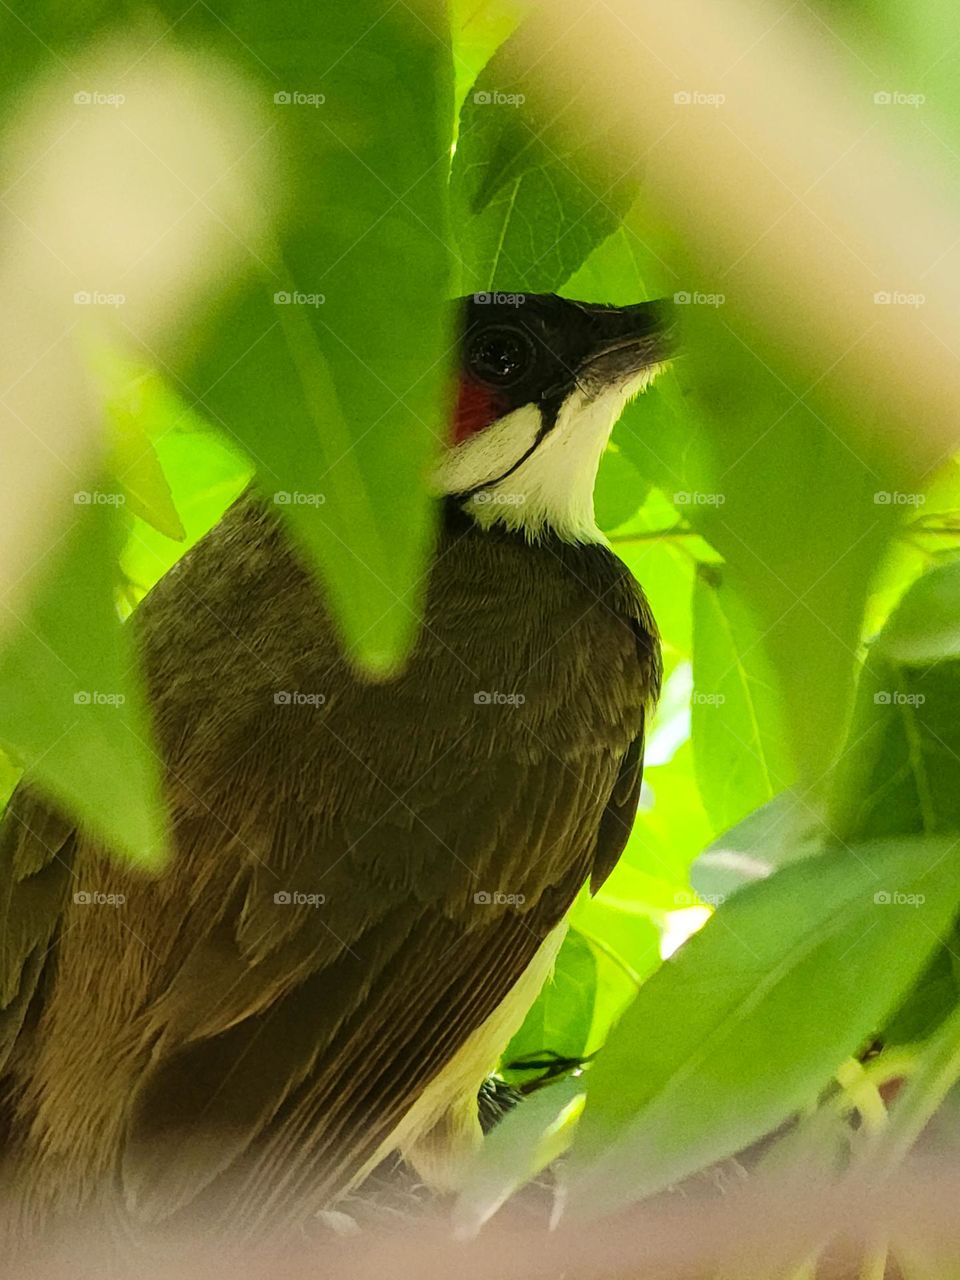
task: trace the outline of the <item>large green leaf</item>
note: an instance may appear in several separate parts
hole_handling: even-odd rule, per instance
[[[691,729],[697,777],[705,806],[717,828],[727,828],[789,786],[793,779],[792,765],[785,751],[777,677],[764,646],[762,631],[735,588],[725,581],[723,567],[700,565],[696,580],[693,611],[693,676]]]
[[[349,5],[265,5],[256,0],[233,0],[217,9],[196,5],[177,26],[178,38],[216,49],[256,81],[273,116],[269,142],[283,161],[284,205],[277,249],[268,261],[251,262],[251,273],[212,326],[206,323],[198,359],[186,351],[179,364],[203,414],[244,445],[256,464],[258,484],[311,554],[349,651],[360,665],[379,673],[395,667],[414,638],[432,530],[432,503],[425,484],[432,457],[445,435],[452,327],[445,182],[452,134],[452,67],[440,0],[412,9],[383,0],[359,0]]]
[[[27,768],[27,775],[107,841],[144,862],[158,862],[164,855],[164,822],[149,724],[129,632],[120,622],[114,602],[118,535],[115,503],[123,497],[103,484],[77,493],[74,521],[35,570],[35,582],[22,604],[4,606],[12,615],[8,641],[0,653],[0,732],[4,746]]]
[[[636,191],[636,157],[612,157],[600,148],[587,149],[577,128],[578,95],[572,92],[559,112],[555,100],[545,95],[533,71],[542,57],[540,42],[534,29],[522,25],[482,70],[462,106],[451,188],[454,223],[460,251],[463,291],[543,292],[556,290],[584,262],[592,250],[618,227]]]
[[[616,1028],[587,1080],[587,1104],[566,1174],[568,1210],[582,1216],[606,1211],[661,1189],[704,1166],[740,1150],[814,1100],[837,1067],[875,1031],[913,981],[955,917],[960,897],[955,841],[925,838],[863,844],[795,864],[738,894],[647,982]]]

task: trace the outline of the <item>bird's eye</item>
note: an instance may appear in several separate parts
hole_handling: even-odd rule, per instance
[[[495,325],[485,329],[472,338],[468,347],[467,362],[470,372],[481,381],[498,386],[507,386],[519,380],[530,370],[534,359],[533,345],[524,331]]]

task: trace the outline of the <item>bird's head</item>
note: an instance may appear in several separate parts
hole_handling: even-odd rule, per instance
[[[648,384],[672,354],[668,305],[657,302],[618,307],[575,302],[555,295],[480,295],[463,299],[457,397],[454,412],[452,438],[438,469],[438,486],[483,527],[501,525],[533,540],[550,533],[572,543],[602,540],[594,518],[593,489],[599,462],[611,431],[626,401]]]

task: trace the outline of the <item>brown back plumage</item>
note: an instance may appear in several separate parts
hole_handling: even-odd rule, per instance
[[[176,858],[165,875],[153,881],[115,864],[26,792],[18,793],[0,830],[5,928],[0,976],[0,1057],[6,1055],[7,1152],[19,1169],[30,1211],[71,1210],[116,1194],[133,1218],[153,1222],[196,1211],[250,1226],[316,1210],[350,1182],[465,1039],[497,1007],[589,876],[598,884],[619,858],[637,804],[645,713],[659,683],[659,645],[644,597],[622,564],[606,548],[526,544],[515,535],[478,531],[461,516],[448,520],[430,578],[425,621],[413,660],[400,678],[382,685],[359,682],[342,660],[321,598],[271,515],[246,496],[150,595],[136,615],[175,825]],[[124,894],[122,907],[74,904],[76,891]]]

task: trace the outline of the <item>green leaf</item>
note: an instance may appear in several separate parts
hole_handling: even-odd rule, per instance
[[[763,805],[713,841],[695,861],[691,869],[691,881],[698,894],[707,902],[717,906],[747,885],[766,878],[791,862],[823,852],[827,833],[821,815],[802,792],[789,789]]]
[[[543,55],[536,29],[524,25],[502,46],[479,75],[462,108],[451,182],[451,197],[463,271],[463,291],[547,292],[556,290],[620,224],[635,194],[636,157],[620,157],[600,146],[588,152],[577,127],[578,93],[571,93],[559,114],[554,99],[545,96],[533,72]]]
[[[401,661],[415,637],[424,573],[432,546],[434,507],[425,483],[439,442],[445,438],[452,338],[446,184],[452,133],[452,67],[440,2],[410,8],[380,0],[359,0],[349,5],[265,5],[256,0],[234,0],[213,10],[201,4],[178,16],[177,35],[235,62],[256,82],[272,121],[269,144],[284,158],[284,211],[275,252],[257,263],[212,323],[183,345],[180,371],[197,396],[197,409],[244,447],[257,466],[257,484],[283,515],[315,564],[349,654],[370,673],[387,673]]]
[[[593,1018],[597,978],[597,966],[592,947],[576,929],[570,929],[561,947],[552,976],[529,1012],[523,1024],[504,1052],[502,1062],[507,1069],[513,1062],[550,1053],[569,1058],[581,1057],[585,1052]]]
[[[831,808],[831,825],[843,839],[914,832],[960,831],[960,789],[956,786],[960,739],[960,638],[952,632],[952,613],[960,599],[960,562],[955,561],[929,572],[912,587],[865,658],[849,740],[836,775]]]
[[[754,635],[776,677],[785,752],[804,781],[819,780],[838,746],[848,718],[868,588],[875,568],[906,506],[889,500],[892,493],[915,487],[903,460],[893,456],[881,430],[868,428],[827,395],[827,383],[805,390],[794,370],[777,367],[777,356],[731,307],[683,306],[685,359],[653,389],[664,412],[655,450],[678,512],[723,558],[723,586],[751,613]],[[710,282],[688,282],[706,290]]]
[[[649,487],[628,457],[615,446],[609,446],[603,454],[594,492],[594,502],[596,519],[601,530],[611,531],[622,525],[634,515],[646,498]]]
[[[955,916],[960,898],[954,841],[925,838],[869,843],[798,863],[739,893],[647,982],[615,1030],[587,1081],[587,1104],[565,1177],[568,1210],[589,1217],[658,1191],[706,1165],[737,1152],[811,1102],[836,1069],[878,1027],[916,977]]]
[[[114,602],[117,547],[116,506],[98,499],[122,497],[96,488],[77,496],[74,523],[49,552],[24,603],[6,606],[10,625],[0,656],[0,739],[7,750],[27,767],[27,777],[105,840],[142,862],[158,864],[165,853],[165,823],[149,723],[130,634],[120,622]]]
[[[697,777],[706,809],[717,828],[728,828],[793,782],[793,771],[784,751],[777,679],[762,643],[762,632],[740,594],[724,580],[721,567],[699,566],[694,593],[693,620],[693,677],[691,732]]]

